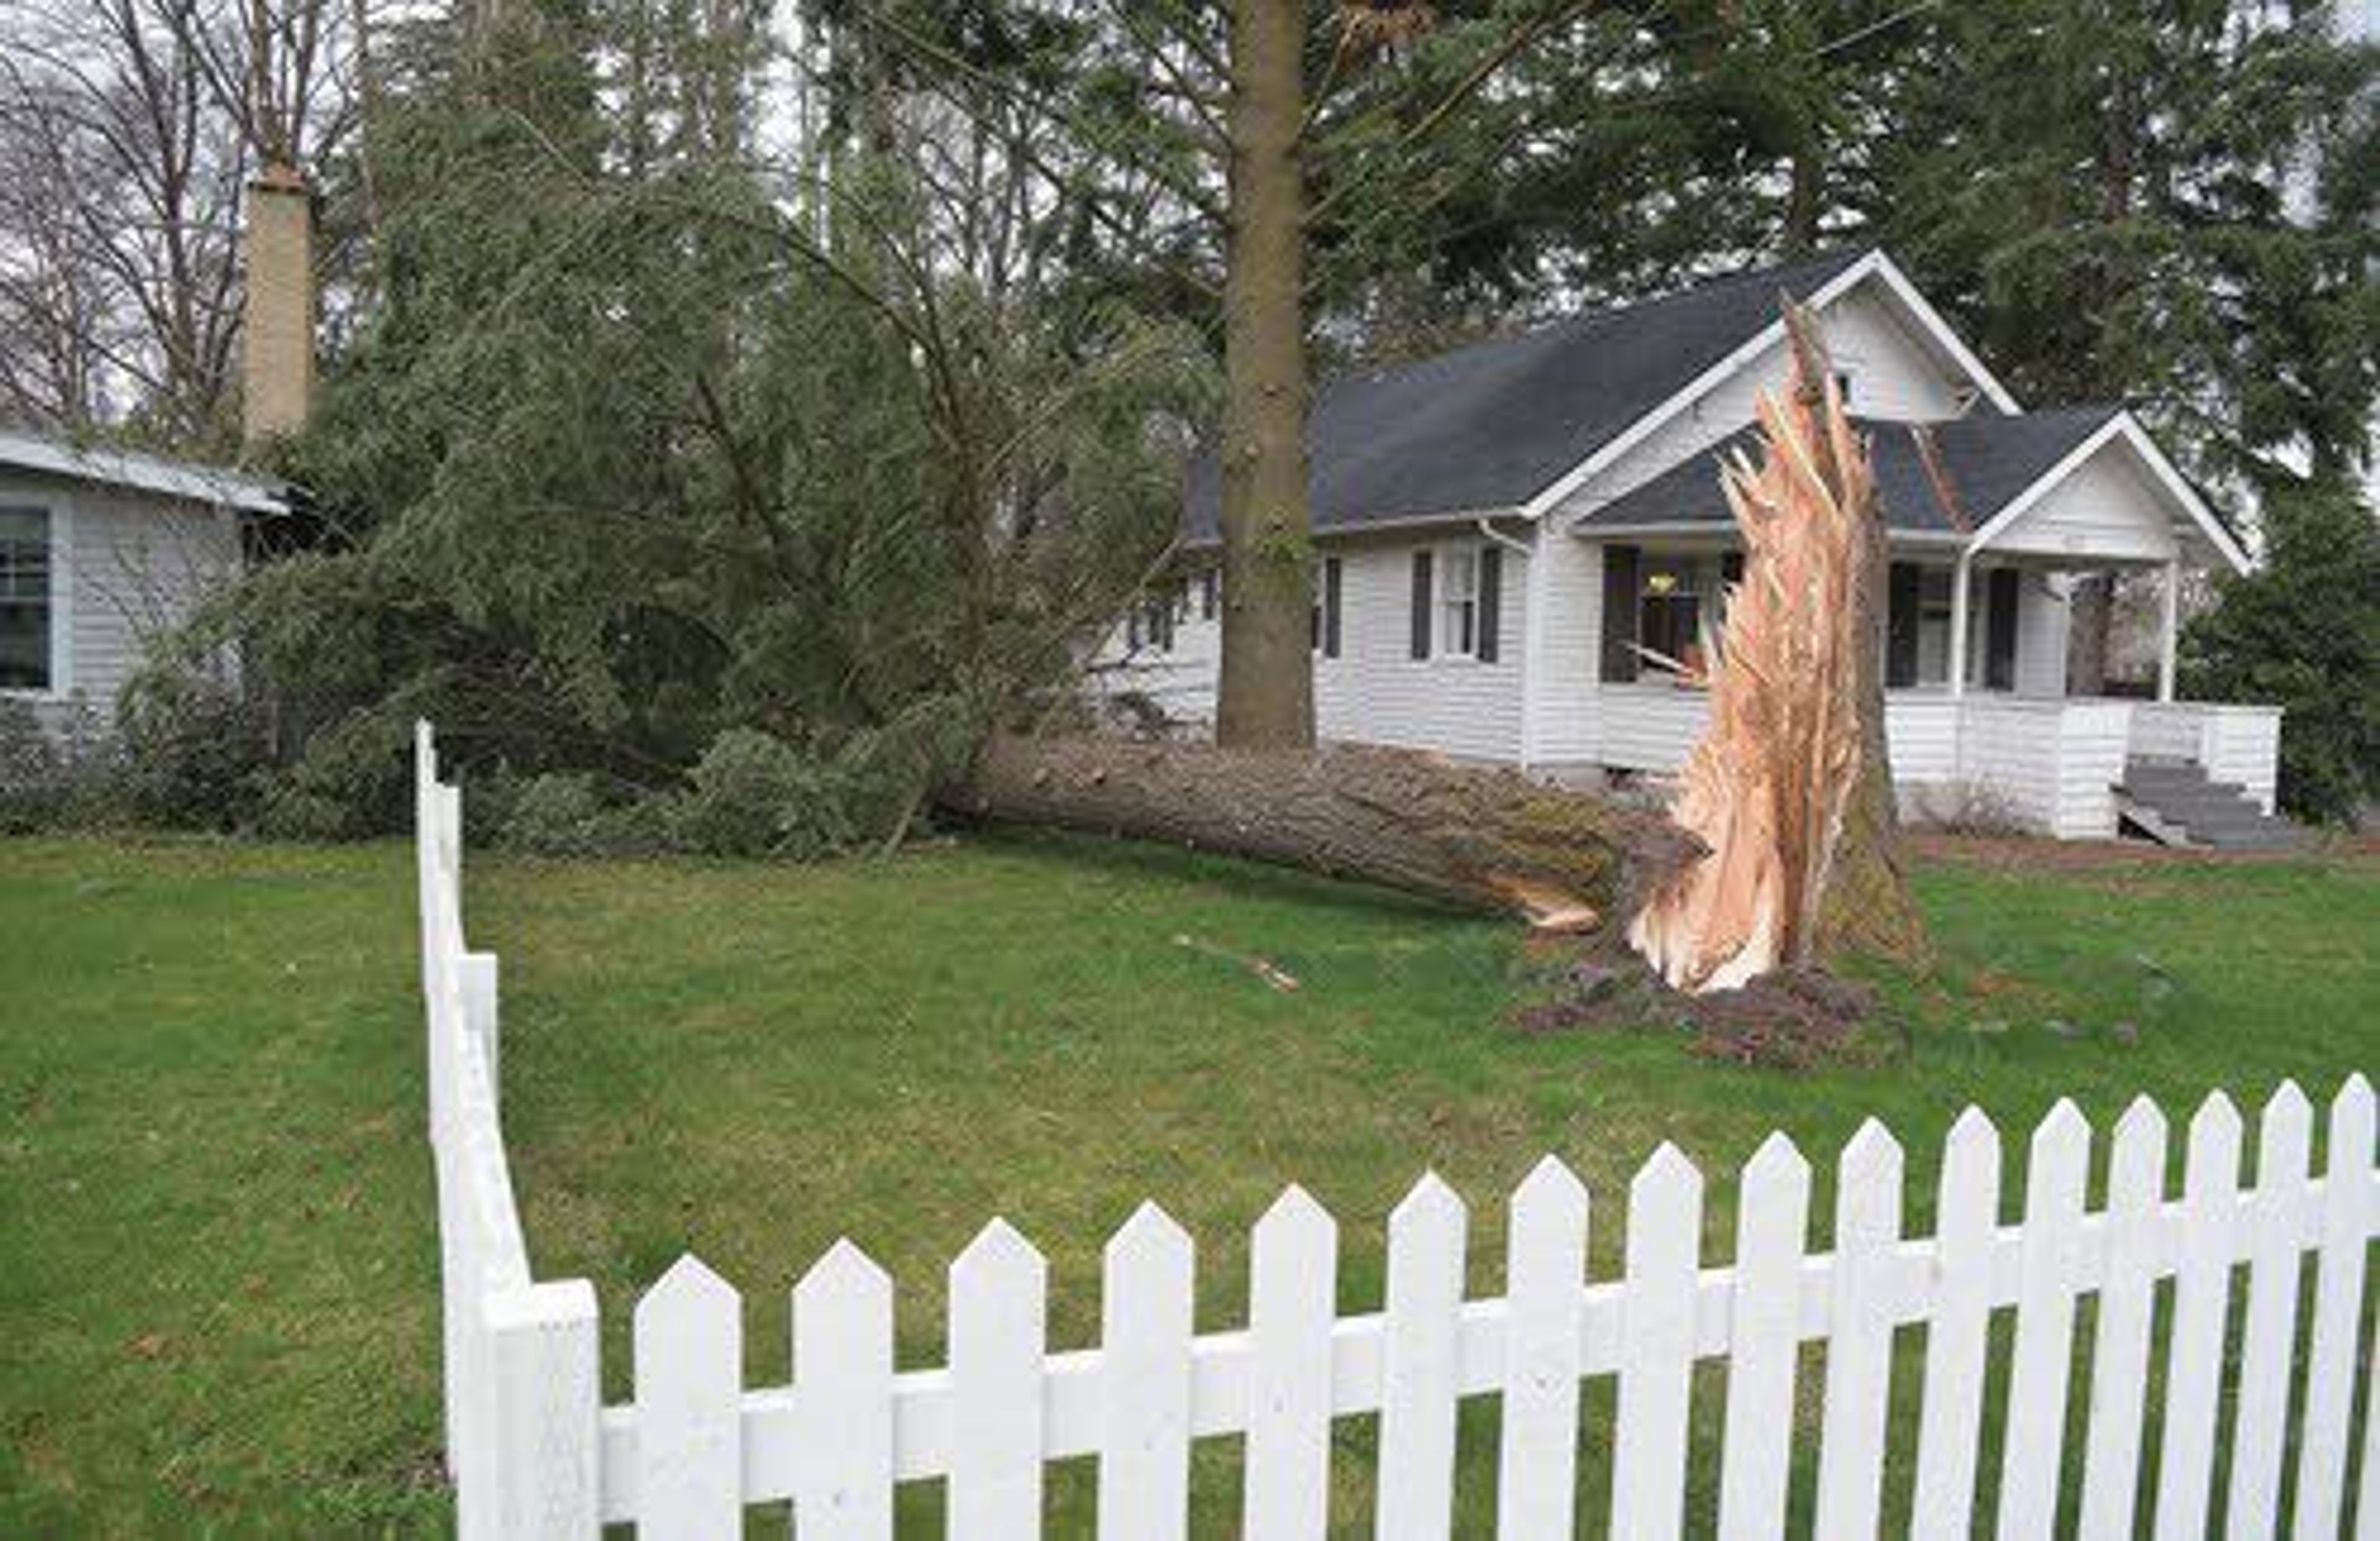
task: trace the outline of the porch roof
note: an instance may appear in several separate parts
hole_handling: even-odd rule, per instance
[[[2122,412],[2117,406],[2088,406],[2006,416],[1982,414],[1926,426],[1858,419],[1858,426],[1868,434],[1880,505],[1888,528],[1899,534],[1955,540],[1967,540]],[[1575,522],[1573,529],[1595,536],[1709,528],[1714,533],[1731,528],[1732,520],[1718,487],[1718,467],[1724,457],[1740,449],[1756,459],[1757,428],[1745,427],[1703,455],[1689,458]],[[1927,434],[1934,443],[1936,467],[1928,467],[1925,444]]]

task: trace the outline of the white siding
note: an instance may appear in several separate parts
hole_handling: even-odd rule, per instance
[[[1493,664],[1457,659],[1414,660],[1410,655],[1412,552],[1428,541],[1410,540],[1335,550],[1344,563],[1341,658],[1316,661],[1318,734],[1328,740],[1423,748],[1468,758],[1512,762],[1519,757],[1521,658],[1524,649],[1529,560],[1508,549],[1501,565],[1499,661]]]
[[[2179,545],[2165,509],[2168,501],[2126,443],[2113,439],[2073,470],[1989,542],[1990,551],[2116,561],[2164,562],[2177,556]]]
[[[1507,548],[1502,561],[1498,661],[1410,657],[1411,564],[1415,550],[1480,541],[1475,531],[1457,529],[1390,540],[1323,542],[1320,554],[1342,563],[1340,657],[1314,656],[1317,727],[1321,739],[1427,749],[1466,758],[1513,762],[1519,755],[1521,657],[1525,649],[1526,597],[1531,559]],[[1200,619],[1194,584],[1188,618],[1177,625],[1171,651],[1144,649],[1126,661],[1121,625],[1101,648],[1093,687],[1103,696],[1139,690],[1184,724],[1211,724],[1220,661],[1220,622]]]
[[[1532,719],[1528,758],[1531,764],[1589,763],[1601,759],[1599,720],[1594,706],[1599,673],[1603,571],[1603,546],[1569,536],[1557,524],[1540,527],[1538,544],[1543,572],[1534,594],[1541,608],[1528,670],[1529,713]]]
[[[54,560],[53,601],[62,619],[54,631],[54,689],[35,706],[47,718],[61,719],[78,704],[103,719],[112,714],[119,690],[140,666],[147,641],[188,617],[208,591],[237,575],[241,560],[237,515],[226,510],[41,476],[0,473],[0,504],[43,508],[50,513]]]
[[[1092,687],[1094,694],[1111,698],[1130,692],[1145,696],[1174,721],[1185,724],[1209,724],[1213,717],[1220,649],[1220,618],[1206,619],[1200,612],[1200,584],[1194,578],[1186,586],[1186,607],[1181,609],[1171,649],[1162,650],[1148,646],[1129,650],[1127,625],[1119,622],[1095,655]]]

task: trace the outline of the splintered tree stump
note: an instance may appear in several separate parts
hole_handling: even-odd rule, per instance
[[[1912,956],[1923,949],[1923,929],[1898,858],[1881,673],[1885,542],[1866,444],[1853,430],[1811,312],[1789,304],[1784,320],[1791,351],[1791,389],[1783,400],[1764,393],[1756,406],[1763,436],[1757,463],[1738,454],[1725,467],[1720,485],[1747,551],[1743,579],[1730,594],[1710,684],[1711,722],[1682,771],[1671,817],[1707,849],[1657,889],[1630,922],[1629,940],[1671,987],[1691,991],[1735,989],[1779,968],[1798,968],[1846,951]]]
[[[1472,908],[1518,915],[1547,929],[1588,930],[1687,857],[1693,848],[1664,822],[1587,794],[1543,785],[1513,771],[1463,765],[1430,755],[1370,747],[1328,746],[1310,751],[1232,749],[1189,742],[996,736],[986,745],[956,805],[976,816],[1159,841],[1366,881]]]

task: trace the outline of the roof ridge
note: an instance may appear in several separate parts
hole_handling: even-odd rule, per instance
[[[1875,242],[1861,242],[1815,256],[1769,263],[1699,279],[1681,287],[1631,300],[1605,304],[1509,329],[1494,331],[1443,349],[1350,370],[1324,377],[1318,383],[1324,389],[1342,384],[1378,381],[1496,347],[1590,329],[1623,317],[1633,317],[1694,299],[1707,299],[1718,291],[1731,291],[1761,280],[1780,279],[1792,274],[1823,273],[1831,277],[1882,249]]]

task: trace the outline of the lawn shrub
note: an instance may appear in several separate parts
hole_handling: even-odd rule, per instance
[[[121,815],[131,823],[159,827],[230,832],[245,827],[255,816],[270,760],[268,733],[262,710],[231,686],[195,671],[156,666],[138,673],[118,700],[113,794]]]
[[[854,778],[840,764],[811,759],[780,739],[757,730],[737,728],[720,734],[694,768],[686,789],[671,799],[665,818],[674,840],[684,849],[717,855],[812,856],[848,845],[855,831],[847,806],[855,797]]]
[[[46,730],[29,702],[0,697],[0,834],[21,834],[72,828],[102,821],[110,761],[108,742],[84,712],[70,720],[64,734]]]

